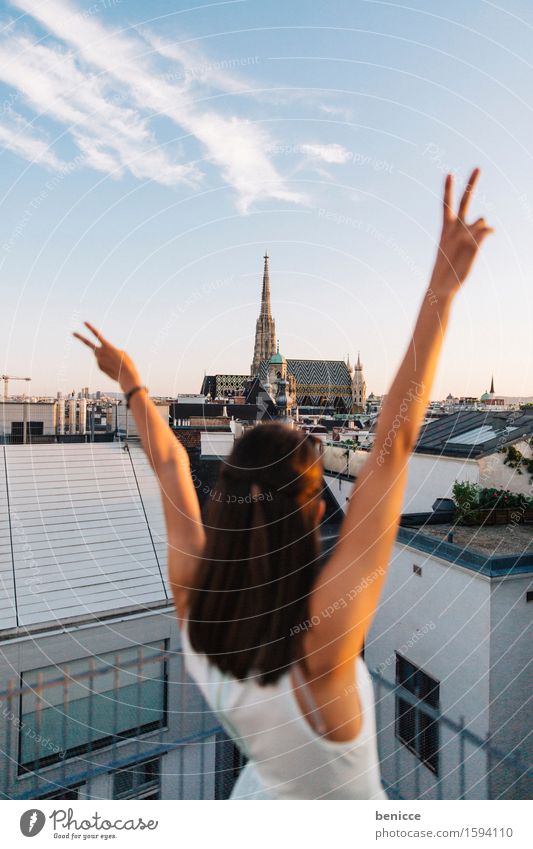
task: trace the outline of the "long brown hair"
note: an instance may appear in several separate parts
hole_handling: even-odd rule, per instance
[[[260,684],[273,683],[301,654],[301,636],[305,633],[309,595],[317,572],[320,558],[320,541],[316,518],[319,500],[323,489],[323,468],[317,441],[297,429],[278,423],[256,425],[237,441],[231,454],[222,467],[216,487],[210,494],[206,520],[206,547],[198,569],[197,581],[189,596],[189,638],[194,649],[206,655],[220,670],[241,679],[252,673]]]

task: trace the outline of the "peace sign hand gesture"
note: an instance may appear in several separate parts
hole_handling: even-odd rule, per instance
[[[453,210],[453,176],[449,173],[446,178],[443,199],[443,224],[439,246],[431,283],[431,291],[443,294],[455,294],[468,275],[483,241],[487,235],[493,232],[482,216],[469,225],[465,219],[473,191],[478,179],[480,171],[477,167],[472,173],[465,188],[457,214]]]
[[[107,375],[120,383],[122,390],[126,393],[132,388],[140,384],[139,376],[133,362],[127,353],[115,347],[93,326],[88,322],[84,322],[85,325],[97,339],[100,345],[74,331],[73,335],[82,342],[94,352],[99,368]]]

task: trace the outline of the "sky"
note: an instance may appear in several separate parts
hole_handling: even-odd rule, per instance
[[[533,395],[533,105],[533,5],[527,0],[433,0],[349,0],[321,2],[260,0],[203,3],[192,0],[15,0],[0,3],[0,371],[32,378],[32,394],[115,388],[71,334],[86,318],[133,357],[147,386],[157,396],[199,391],[204,373],[249,373],[260,300],[263,253],[270,254],[272,308],[282,353],[288,358],[362,359],[368,392],[385,393],[405,349],[432,266],[440,225],[440,197],[445,172],[452,171],[460,184],[475,164],[483,170],[471,215],[484,215],[497,232],[486,241],[475,269],[456,301],[432,397],[482,394],[494,378],[497,395]],[[24,391],[25,384],[11,383],[11,393]]]

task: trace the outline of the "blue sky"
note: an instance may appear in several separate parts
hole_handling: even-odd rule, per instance
[[[497,231],[486,243],[476,270],[457,300],[433,396],[483,393],[493,372],[498,394],[533,395],[532,270],[533,264],[533,114],[530,93],[533,88],[533,7],[527,0],[447,2],[279,2],[275,0],[212,3],[117,0],[16,0],[0,3],[0,156],[1,240],[0,367],[2,372],[33,377],[33,392],[53,393],[82,387],[112,388],[69,335],[86,317],[132,353],[153,393],[198,392],[204,372],[247,373],[251,362],[264,250],[271,255],[272,305],[282,352],[288,357],[355,358],[360,349],[369,391],[384,393],[404,349],[431,268],[439,226],[441,186],[446,170],[463,179],[474,164],[482,167],[482,178],[472,214],[484,214]]]

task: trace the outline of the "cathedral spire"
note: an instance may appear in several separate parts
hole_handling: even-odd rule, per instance
[[[494,380],[492,375],[491,379],[490,394],[493,395],[495,394],[494,385]]]
[[[264,264],[260,313],[256,323],[255,342],[253,360],[251,367],[251,375],[256,376],[259,374],[261,363],[269,360],[276,351],[276,340],[275,323],[272,316],[270,298],[270,286],[269,267],[268,262],[269,258],[267,253],[264,254]]]
[[[267,253],[265,253],[264,258],[263,282],[262,289],[261,314],[271,318],[270,289],[269,267],[268,263],[269,257]]]

